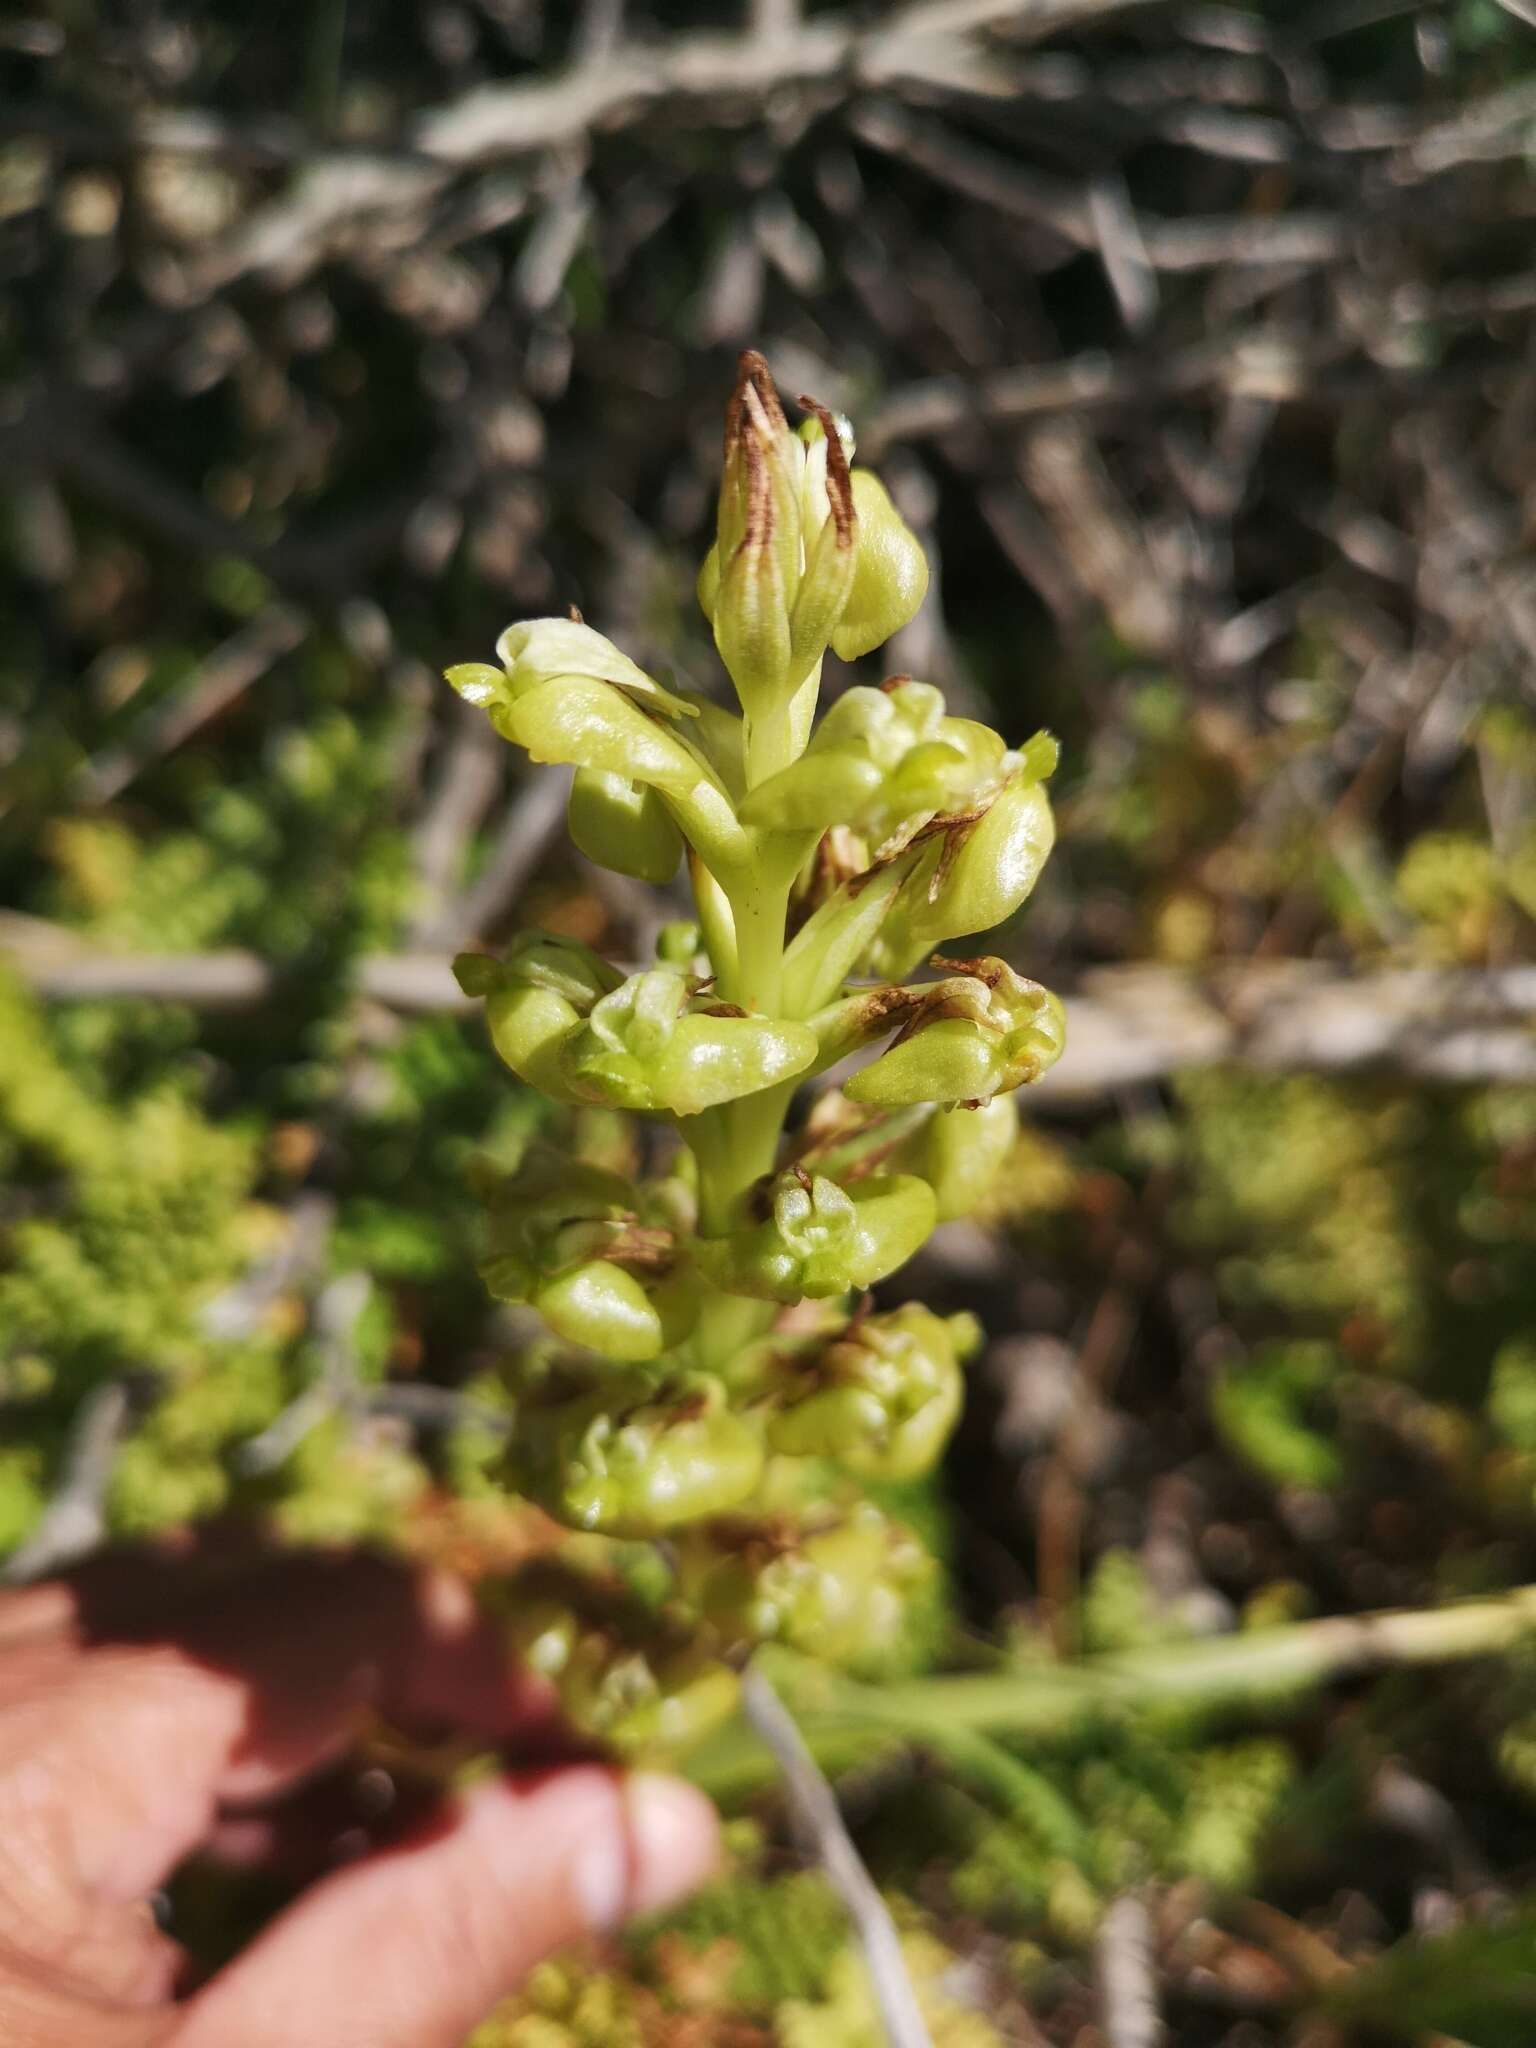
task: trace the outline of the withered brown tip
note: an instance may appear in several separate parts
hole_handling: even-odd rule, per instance
[[[814,398],[802,395],[798,401],[800,406],[814,415],[821,423],[827,444],[828,496],[840,545],[850,545],[854,531],[855,517],[849,468],[841,436],[831,411]]]

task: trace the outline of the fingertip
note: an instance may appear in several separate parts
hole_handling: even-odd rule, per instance
[[[202,1993],[191,2009],[177,2048],[290,2048],[294,2040],[337,2042],[367,2039],[371,2048],[452,2048],[538,1960],[558,1948],[674,1902],[712,1873],[719,1854],[718,1824],[707,1800],[680,1780],[588,1764],[491,1779],[461,1793],[431,1827],[322,1881]]]
[[[698,1789],[679,1778],[638,1771],[625,1781],[625,1803],[635,1847],[634,1885],[627,1909],[639,1913],[658,1911],[680,1899],[717,1872],[721,1856],[720,1824],[714,1806]]]
[[[692,1787],[673,1777],[643,1771],[626,1776],[598,1763],[506,1776],[478,1788],[468,1799],[465,1818],[503,1869],[514,1891],[567,1895],[570,1933],[609,1931],[633,1915],[656,1911],[686,1894],[715,1870],[720,1852],[718,1821],[711,1803]]]

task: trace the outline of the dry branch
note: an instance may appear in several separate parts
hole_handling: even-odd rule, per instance
[[[240,1471],[252,1477],[278,1470],[314,1429],[337,1411],[349,1412],[360,1389],[354,1340],[357,1323],[372,1293],[372,1282],[364,1272],[350,1271],[336,1275],[323,1289],[314,1307],[313,1328],[319,1368],[314,1379],[260,1433],[244,1442],[235,1457]]]
[[[577,63],[563,73],[482,86],[418,115],[394,150],[329,149],[288,122],[249,123],[209,109],[158,110],[129,120],[114,134],[93,131],[45,106],[12,110],[7,129],[82,148],[144,151],[293,166],[292,188],[259,210],[188,268],[188,283],[203,296],[255,272],[297,278],[323,258],[333,239],[355,220],[400,218],[431,204],[453,179],[468,172],[574,150],[650,115],[717,120],[735,107],[758,119],[764,106],[793,91],[815,106],[835,107],[865,91],[935,86],[994,93],[1013,89],[1015,69],[981,40],[995,30],[1012,48],[1060,31],[1115,20],[1149,7],[1154,0],[914,0],[873,25],[839,14],[798,21],[775,8],[767,34],[754,20],[739,34],[693,33],[658,42],[597,36]]]
[[[1110,1904],[1098,1928],[1094,1957],[1102,2030],[1109,2048],[1156,2048],[1166,2038],[1159,2013],[1153,1950],[1153,1930],[1146,1902],[1134,1893],[1124,1893]]]
[[[273,1307],[288,1291],[303,1291],[318,1283],[325,1261],[334,1222],[335,1202],[330,1195],[309,1191],[300,1194],[287,1211],[287,1229],[272,1251],[206,1303],[199,1313],[199,1323],[208,1338],[227,1343],[247,1340],[261,1328]]]
[[[482,871],[448,922],[453,943],[477,939],[492,929],[526,887],[564,821],[570,778],[560,769],[536,768],[518,786],[505,818],[490,847]]]
[[[134,1414],[134,1396],[126,1380],[108,1381],[81,1404],[74,1421],[60,1483],[31,1537],[0,1566],[0,1584],[27,1584],[78,1562],[98,1547],[107,1526],[105,1504],[118,1449]]]
[[[1030,1101],[1074,1101],[1165,1078],[1186,1068],[1230,1063],[1263,1070],[1339,1073],[1374,1069],[1416,1079],[1483,1084],[1536,1080],[1536,964],[1484,970],[1408,968],[1356,974],[1307,960],[1231,966],[1201,977],[1151,964],[1099,968],[1061,985],[1069,1000],[1068,1048],[1058,1065],[1030,1089]],[[209,1010],[250,1008],[281,997],[283,973],[253,953],[114,954],[81,947],[69,933],[40,921],[15,918],[0,922],[0,950],[38,994],[49,1000],[166,999]],[[470,1010],[444,953],[403,953],[366,956],[357,965],[354,988],[361,997],[410,1014]]]
[[[795,1722],[763,1671],[750,1665],[742,1681],[743,1709],[753,1729],[773,1754],[784,1783],[791,1822],[807,1853],[814,1857],[843,1901],[863,1953],[889,2048],[933,2048],[907,1971],[896,1927],[843,1822],[834,1792],[816,1763]]]
[[[1342,398],[1360,389],[1361,379],[1348,374],[1345,345],[1337,338],[1295,336],[1277,331],[1231,336],[1145,357],[1092,350],[1055,362],[1006,368],[970,379],[943,375],[896,388],[860,427],[861,448],[879,454],[896,442],[930,438],[966,425],[1021,422],[1064,411],[1079,415],[1118,405],[1150,406],[1161,400],[1220,394],[1284,403]],[[1395,382],[1416,383],[1417,373],[1370,367],[1370,387],[1383,393]]]
[[[207,1011],[246,1010],[280,998],[288,981],[285,969],[241,948],[204,953],[116,954],[59,943],[61,933],[41,921],[6,918],[0,929],[0,950],[42,996],[59,1000],[147,999],[180,1002]],[[454,981],[447,953],[404,953],[366,957],[358,965],[353,984],[358,995],[406,1013],[470,1009]]]
[[[1094,186],[1043,173],[963,140],[940,122],[882,103],[853,111],[848,124],[864,143],[912,164],[957,193],[1050,230],[1077,249],[1099,248],[1102,240],[1102,193],[1096,205]],[[1153,269],[1184,271],[1219,268],[1226,265],[1312,265],[1338,260],[1350,248],[1347,223],[1332,215],[1296,210],[1280,216],[1196,216],[1168,219],[1142,213],[1136,223],[1140,257]]]
[[[303,615],[288,606],[272,603],[239,629],[209,655],[198,671],[123,744],[96,757],[80,773],[80,794],[87,805],[112,802],[147,766],[171,752],[202,727],[214,720],[280,659],[301,644],[309,625]]]
[[[1345,1072],[1375,1068],[1420,1079],[1454,1082],[1528,1081],[1536,1077],[1536,966],[1485,971],[1410,969],[1353,975],[1312,963],[1289,962],[1237,970],[1202,982],[1168,969],[1132,966],[1086,975],[1071,1000],[1069,1050],[1036,1091],[1041,1095],[1068,1099],[1162,1078],[1185,1067],[1230,1063],[1273,1071]]]
[[[453,901],[467,849],[495,798],[501,779],[501,757],[496,735],[475,708],[458,703],[449,717],[450,735],[435,782],[429,792],[413,834],[412,861],[420,895],[408,936],[412,946],[448,948],[460,937],[458,916]]]

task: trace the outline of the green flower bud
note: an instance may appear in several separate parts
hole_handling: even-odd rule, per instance
[[[701,566],[696,583],[696,597],[705,618],[712,623],[715,615],[720,584],[720,560],[718,542],[712,543]]]
[[[594,951],[575,939],[532,928],[519,932],[502,957],[466,952],[453,959],[453,972],[464,994],[479,997],[514,987],[535,986],[560,996],[584,1016],[598,999],[620,985],[622,975]]]
[[[561,1369],[518,1399],[516,1424],[505,1464],[511,1482],[565,1526],[608,1535],[646,1537],[693,1520],[724,1512],[750,1496],[760,1480],[764,1459],[763,1433],[757,1419],[729,1411],[720,1381],[700,1375],[660,1383],[639,1373],[584,1378]]]
[[[620,975],[580,943],[537,931],[521,933],[502,960],[479,954],[458,955],[452,966],[464,993],[485,998],[488,1025],[498,1054],[522,1079],[559,1102],[573,1103],[581,1099],[570,1087],[562,1067],[564,1044],[596,1001],[620,984]]]
[[[656,948],[658,960],[663,964],[689,969],[701,955],[702,935],[697,920],[673,920],[662,926],[657,936]]]
[[[519,698],[550,681],[568,680],[596,684],[669,718],[697,716],[694,706],[664,689],[604,637],[575,619],[543,618],[508,626],[497,641],[497,652],[503,665],[500,669],[485,663],[463,663],[445,670],[446,679],[469,702],[483,708],[500,736],[525,745],[513,714]]]
[[[966,972],[914,990],[876,991],[866,1002],[903,995],[909,1002],[899,1037],[882,1057],[850,1078],[843,1091],[850,1100],[881,1108],[928,1101],[978,1103],[1037,1079],[1061,1055],[1066,1020],[1060,1000],[1040,986],[1019,976],[1004,962],[991,956],[969,962],[945,962]]]
[[[665,798],[684,833],[712,861],[741,860],[746,850],[729,795],[697,749],[635,700],[606,681],[559,676],[534,686],[513,700],[500,729],[539,762],[573,765],[655,788]]]
[[[662,1320],[635,1276],[610,1260],[594,1260],[575,1267],[536,1287],[530,1299],[557,1335],[569,1342],[621,1362],[641,1362],[657,1357],[663,1349]]]
[[[536,1145],[513,1180],[493,1197],[488,1248],[479,1271],[496,1298],[534,1305],[560,1338],[619,1362],[647,1361],[686,1334],[696,1313],[696,1286],[680,1267],[673,1229],[641,1221],[641,1193],[621,1176]]]
[[[748,351],[727,413],[724,464],[717,537],[698,578],[698,597],[747,715],[755,722],[783,713],[788,699],[813,672],[855,606],[860,614],[852,635],[863,652],[911,615],[900,607],[921,600],[909,552],[919,551],[875,480],[850,476],[846,428],[812,399],[800,400],[813,413],[797,437],[790,432],[764,359]],[[866,549],[858,509],[861,490],[877,525],[872,544]],[[894,622],[869,638],[872,627],[885,618]]]
[[[833,821],[856,818],[880,790],[884,780],[879,769],[853,752],[837,753],[812,749],[794,764],[755,787],[737,807],[742,824],[779,831],[822,830]]]
[[[564,1057],[570,1085],[584,1096],[634,1110],[688,1115],[756,1092],[803,1070],[815,1055],[816,1039],[803,1025],[752,1016],[690,997],[688,977],[664,966],[634,976],[594,1006],[584,1028],[572,1036]]]
[[[611,870],[659,885],[670,883],[677,870],[683,850],[682,834],[656,790],[623,777],[585,768],[576,769],[567,810],[571,839],[588,858]]]
[[[755,454],[754,487],[744,536],[721,574],[712,620],[717,647],[748,718],[770,717],[790,685],[792,646],[788,593],[774,527],[775,501],[764,457]]]
[[[781,575],[787,590],[798,571],[800,559],[800,508],[804,463],[804,448],[789,427],[774,380],[763,356],[749,349],[738,357],[738,379],[726,407],[721,488],[716,538],[723,577],[752,524],[755,497],[765,477],[772,500],[770,523]]]
[[[752,790],[739,811],[744,824],[786,830],[823,829],[838,822],[879,842],[905,821],[962,806],[995,781],[1006,754],[1001,737],[980,723],[946,716],[943,695],[930,685],[904,678],[879,690],[860,686],[846,692],[829,710],[803,758]]]
[[[939,1222],[949,1221],[970,1213],[986,1199],[1013,1150],[1019,1133],[1016,1106],[1013,1095],[1001,1094],[973,1108],[962,1104],[937,1110],[897,1155],[897,1164],[904,1170],[920,1174],[934,1190]]]
[[[1049,802],[1040,781],[1015,765],[995,792],[965,812],[937,816],[918,834],[923,853],[906,880],[866,964],[878,977],[896,979],[951,938],[990,930],[1014,914],[1030,894],[1053,844],[1054,828]]]
[[[910,1635],[913,1605],[934,1593],[937,1564],[911,1533],[864,1503],[841,1518],[820,1521],[798,1531],[772,1524],[744,1529],[726,1526],[709,1552],[690,1543],[686,1560],[697,1572],[696,1597],[705,1616],[725,1638],[748,1642],[777,1641],[841,1669],[874,1674],[899,1662]]]
[[[958,809],[995,781],[1002,768],[1006,752],[1000,736],[982,723],[946,715],[943,694],[931,685],[903,677],[877,690],[861,687],[849,691],[831,707],[816,737],[817,749],[858,748],[882,770],[883,782],[879,803],[851,822],[881,837],[902,820],[920,813]]]
[[[770,1449],[786,1455],[831,1458],[863,1477],[894,1483],[921,1477],[938,1461],[958,1416],[963,1392],[959,1352],[973,1343],[976,1325],[969,1315],[944,1320],[915,1303],[885,1314],[856,1317],[838,1336],[784,1362],[767,1428]]]
[[[830,639],[839,658],[851,661],[876,648],[913,618],[927,592],[928,570],[923,548],[899,515],[880,481],[870,471],[852,471],[852,498],[858,529],[857,557],[851,591],[839,623]]]
[[[753,351],[742,354],[738,382],[727,408],[715,573],[708,607],[718,648],[749,718],[770,713],[790,684],[792,645],[790,613],[800,574],[800,491],[804,465],[804,449],[789,429],[767,364]]]
[[[503,1622],[516,1661],[554,1684],[565,1721],[577,1733],[629,1759],[647,1755],[675,1756],[720,1724],[735,1709],[739,1688],[735,1675],[721,1663],[710,1641],[679,1621],[651,1609],[618,1586],[541,1559],[506,1578],[481,1585],[480,1599]]]
[[[513,698],[542,683],[561,678],[579,678],[609,683],[642,704],[676,718],[697,716],[695,709],[687,700],[667,691],[604,636],[581,622],[552,616],[507,626],[497,641],[497,654],[503,663]]]
[[[790,623],[792,647],[790,681],[797,684],[821,659],[853,592],[860,538],[844,439],[833,416],[812,399],[800,400],[815,416],[802,427],[801,438],[807,448],[801,489],[801,526],[805,539],[803,572],[794,596]]]
[[[921,1246],[934,1225],[934,1198],[927,1184],[914,1176],[873,1177],[847,1189],[826,1178],[791,1168],[768,1185],[769,1216],[761,1224],[719,1239],[701,1239],[695,1247],[695,1258],[707,1275],[732,1292],[791,1303],[804,1297],[823,1298],[869,1287],[904,1263]]]
[[[579,1100],[564,1079],[560,1059],[566,1039],[580,1022],[579,1013],[561,997],[543,988],[512,988],[493,991],[487,998],[486,1015],[492,1041],[500,1057],[526,1083],[552,1099],[569,1104]]]
[[[563,1713],[573,1727],[630,1761],[649,1756],[673,1758],[688,1750],[727,1720],[739,1702],[739,1680],[706,1640],[676,1642],[627,1650],[600,1637],[579,1642],[557,1686]]]

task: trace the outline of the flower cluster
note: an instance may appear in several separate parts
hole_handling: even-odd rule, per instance
[[[654,961],[629,974],[574,940],[527,931],[499,958],[471,953],[455,964],[509,1068],[556,1103],[603,1105],[661,1120],[676,1136],[662,1173],[637,1179],[539,1144],[491,1198],[483,1277],[495,1296],[539,1310],[552,1336],[507,1367],[516,1409],[504,1477],[568,1528],[614,1539],[669,1538],[650,1594],[568,1578],[520,1624],[527,1652],[560,1683],[571,1714],[608,1742],[647,1746],[690,1738],[731,1703],[731,1670],[755,1642],[774,1638],[847,1666],[874,1669],[896,1654],[903,1614],[934,1573],[922,1544],[860,1495],[861,1482],[907,1482],[932,1469],[955,1422],[975,1324],[915,1305],[874,1313],[867,1292],[912,1257],[934,1226],[982,1200],[1015,1139],[1012,1092],[1040,1076],[1063,1050],[1062,1005],[999,957],[944,959],[935,949],[1004,924],[1028,897],[1051,847],[1053,742],[1043,733],[1016,750],[912,677],[847,689],[815,724],[824,655],[862,657],[911,620],[927,588],[923,552],[875,476],[853,466],[849,427],[813,401],[792,430],[762,357],[746,354],[728,409],[717,530],[698,588],[739,709],[657,682],[580,620],[540,619],[508,628],[491,663],[451,668],[448,680],[536,761],[571,765],[570,833],[590,859],[659,885],[687,861],[697,920],[665,929]],[[793,1115],[801,1087],[858,1059],[805,1115]]]

